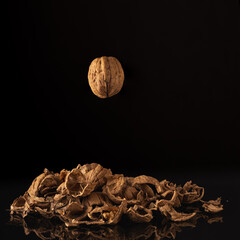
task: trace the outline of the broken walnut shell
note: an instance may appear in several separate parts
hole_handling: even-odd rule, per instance
[[[221,203],[221,199],[220,197],[215,200],[203,201],[203,203],[202,207],[204,208],[205,212],[216,213],[217,213],[223,210],[223,205]]]
[[[117,224],[121,219],[122,215],[127,216],[132,222],[149,222],[160,213],[162,217],[174,222],[180,222],[197,219],[201,213],[198,202],[202,204],[201,209],[208,213],[217,213],[223,210],[223,206],[221,203],[221,198],[214,200],[206,201],[202,200],[204,193],[204,188],[192,183],[192,181],[186,182],[184,186],[174,184],[166,180],[159,182],[156,178],[144,175],[133,177],[126,177],[122,174],[112,174],[111,170],[107,169],[96,163],[78,165],[78,166],[70,171],[64,169],[59,173],[55,173],[45,169],[44,172],[34,179],[31,185],[25,193],[14,201],[11,206],[11,215],[15,214],[19,214],[24,218],[29,215],[34,214],[39,214],[45,218],[49,219],[57,217],[65,223],[66,227],[71,227],[82,225],[100,225]]]
[[[93,192],[95,188],[100,187],[106,182],[106,178],[112,174],[111,170],[109,169],[104,168],[99,164],[94,163],[90,164],[86,164],[82,166],[80,164],[70,172],[67,174],[65,182],[65,186],[68,191],[72,196],[77,197],[83,197],[88,195],[92,192]]]
[[[134,222],[149,222],[151,221],[153,217],[152,212],[151,210],[143,207],[144,206],[138,205],[134,205],[134,206],[129,208],[127,212],[128,217]]]
[[[167,217],[168,217],[173,221],[178,222],[185,221],[190,219],[196,215],[196,212],[190,213],[177,212],[173,207],[173,206],[167,203],[167,204],[164,205],[159,207],[159,211],[164,215]]]
[[[93,60],[89,67],[88,76],[88,81],[91,89],[93,93],[97,96],[101,98],[107,98],[116,95],[121,89],[123,85],[124,79],[124,72],[120,63],[115,57],[110,57],[102,56],[104,57],[97,58]]]

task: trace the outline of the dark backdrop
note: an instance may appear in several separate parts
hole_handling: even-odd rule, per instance
[[[12,168],[11,177],[34,177],[46,167],[51,170],[58,171],[63,168],[71,169],[79,163],[98,162],[116,172],[138,171],[140,173],[155,171],[181,171],[185,168],[203,171],[212,170],[236,169],[239,156],[239,123],[237,117],[239,110],[239,51],[239,1],[169,1],[165,0],[155,1],[30,1],[9,1],[6,23],[6,50],[5,64],[7,88],[5,101],[6,111],[4,128],[8,131],[4,138],[5,162],[6,169]],[[119,59],[125,72],[125,81],[122,91],[117,95],[108,99],[100,99],[91,92],[87,79],[88,67],[93,59],[102,56],[113,56]]]

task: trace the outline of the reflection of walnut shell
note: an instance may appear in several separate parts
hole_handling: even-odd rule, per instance
[[[105,98],[110,97],[118,93],[121,89],[123,85],[124,79],[124,72],[120,63],[115,57],[110,57],[102,56],[104,57],[94,59],[90,65],[88,75],[88,81],[91,89],[93,93],[97,96],[101,98]]]

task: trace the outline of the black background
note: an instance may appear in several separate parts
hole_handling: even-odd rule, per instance
[[[122,173],[130,176],[143,174],[150,175],[182,184],[189,179],[206,188],[206,199],[215,199],[221,195],[224,206],[224,224],[205,225],[197,230],[187,232],[176,239],[225,239],[236,236],[239,223],[239,173],[238,162],[240,158],[239,123],[239,106],[240,100],[239,75],[239,2],[235,0],[223,1],[219,0],[185,1],[171,0],[149,1],[31,1],[9,1],[5,13],[3,41],[4,62],[2,74],[3,106],[1,110],[3,122],[3,156],[0,181],[2,215],[0,225],[4,231],[0,235],[4,239],[38,239],[32,235],[26,237],[22,228],[16,228],[8,225],[9,215],[8,209],[13,199],[24,193],[34,178],[42,172],[45,167],[58,173],[62,168],[71,169],[78,165],[96,161],[116,173]],[[119,94],[108,99],[100,99],[91,92],[87,79],[88,67],[93,59],[102,56],[113,56],[119,59],[125,72],[124,86]]]
[[[96,162],[100,163],[116,172],[140,169],[148,173],[153,170],[166,171],[179,171],[186,168],[203,170],[214,169],[235,169],[240,156],[239,127],[237,116],[239,112],[239,35],[239,1],[163,1],[19,1],[9,2],[6,39],[7,45],[7,81],[9,91],[6,98],[6,126],[7,132],[5,140],[7,154],[5,158],[7,166],[11,168],[15,177],[34,177],[46,167],[56,172],[63,168],[71,169],[79,163]],[[122,91],[117,95],[108,99],[100,99],[91,92],[87,79],[88,67],[93,59],[102,56],[113,56],[119,59],[125,72],[125,81]]]

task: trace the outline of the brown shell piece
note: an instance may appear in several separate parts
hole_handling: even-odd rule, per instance
[[[110,205],[111,203],[111,202],[108,198],[106,194],[101,192],[94,192],[92,193],[86,197],[84,198],[82,198],[83,205],[87,206],[91,206],[95,205],[97,206]]]
[[[155,196],[155,194],[152,188],[147,184],[141,184],[140,187],[141,185],[141,189],[145,194],[146,192],[146,197],[151,198]]]
[[[111,214],[112,212],[111,207],[108,211],[108,209],[106,209],[110,215],[105,215],[105,216],[103,215],[106,220],[107,220],[107,224],[116,224],[120,221],[123,214],[126,213],[127,209],[127,203],[128,202],[124,201],[115,209],[117,210],[113,212],[113,214]],[[113,207],[115,207],[114,205]]]
[[[59,174],[55,174],[51,172],[47,169],[44,169],[44,172],[34,179],[33,183],[32,183],[27,192],[31,198],[35,198],[36,202],[38,200],[42,201],[43,199],[43,197],[47,197],[49,195],[54,195],[56,191],[57,188],[60,184],[61,183]]]
[[[108,178],[108,179],[105,186],[103,188],[103,192],[108,196],[110,200],[117,204],[122,204],[120,203],[124,200],[123,193],[124,189],[126,188],[127,184],[126,180],[122,174],[116,174],[112,176]]]
[[[38,191],[40,196],[44,196],[44,197],[48,196],[53,195],[56,193],[56,190],[60,183],[60,179],[58,175],[49,174],[49,175],[44,178],[38,187],[39,191]]]
[[[151,184],[155,186],[157,193],[163,192],[162,191],[162,189],[159,182],[156,178],[149,176],[144,175],[140,175],[140,176],[134,178],[133,182],[133,186],[137,184]]]
[[[127,212],[128,217],[134,222],[138,222],[141,223],[146,222],[150,222],[153,218],[152,211],[149,209],[142,207],[144,206],[138,205],[134,205],[134,206],[129,208]]]
[[[182,213],[178,212],[174,209],[172,205],[168,204],[166,204],[164,205],[159,207],[160,212],[167,217],[168,217],[173,221],[185,221],[190,219],[196,215],[196,212],[192,213]]]
[[[120,194],[126,186],[127,184],[126,180],[123,174],[116,174],[114,175],[109,178],[108,179],[106,185],[107,188],[108,186],[109,191],[114,195]]]
[[[135,187],[127,185],[124,190],[122,194],[123,197],[129,201],[132,201],[138,199],[136,200],[140,200],[141,199],[137,196],[139,196],[139,192]]]
[[[49,171],[46,169],[44,169],[44,172],[34,179],[32,183],[27,192],[28,192],[29,196],[33,198],[37,198],[39,196],[38,192],[39,194],[39,187],[44,178],[49,174]]]
[[[127,202],[125,201],[123,201],[119,206],[113,205],[105,205],[101,207],[97,207],[92,210],[88,215],[88,216],[91,220],[98,221],[102,222],[106,224],[117,224],[120,220],[122,216],[126,211],[127,206]]]
[[[62,169],[60,172],[59,177],[61,182],[64,182],[66,177],[70,171],[66,170],[67,169]]]
[[[94,190],[95,186],[94,184],[88,183],[87,182],[85,177],[82,173],[79,168],[76,168],[72,170],[66,177],[65,185],[67,190],[68,190],[69,194],[75,197],[80,196],[84,196],[89,194]]]
[[[155,194],[153,190],[146,182],[151,182],[153,186],[156,184],[155,179],[151,178],[152,177],[147,178],[147,176],[141,176],[138,178],[125,177],[121,174],[116,174],[109,178],[103,190],[107,195],[114,203],[119,204],[126,199],[128,204],[132,205],[141,203],[144,207],[146,205],[151,201],[153,201],[157,199],[158,195]]]
[[[217,198],[216,200],[205,201],[202,206],[204,208],[205,212],[216,213],[217,213],[223,210],[223,205],[221,203],[221,198]]]
[[[181,205],[181,201],[180,201],[178,192],[176,190],[172,191],[174,190],[167,190],[167,191],[161,194],[161,195],[163,199],[162,199],[158,201],[157,199],[157,206],[162,206],[166,204],[172,205],[172,206],[176,207],[180,207]]]
[[[121,89],[123,85],[124,79],[124,72],[120,63],[115,57],[110,57],[102,56],[104,57],[97,58],[93,60],[89,67],[88,76],[88,81],[91,89],[93,93],[97,96],[101,98],[107,98],[116,95]]]
[[[34,179],[31,185],[23,197],[20,198],[15,202],[11,205],[11,211],[13,212],[17,212],[21,211],[22,212],[22,216],[25,217],[30,212],[37,212],[45,216],[46,217],[52,217],[53,213],[51,210],[51,205],[53,200],[53,196],[55,195],[57,187],[59,186],[60,182],[59,174],[55,174],[44,168],[44,172]]]
[[[96,187],[100,187],[104,185],[106,183],[106,179],[110,176],[112,176],[112,173],[110,169],[103,168],[100,164],[94,163],[90,163],[92,164],[86,164],[82,166],[79,166],[79,168],[85,177],[88,183],[89,182],[94,182],[96,185]]]
[[[106,181],[106,178],[111,175],[111,170],[103,168],[101,165],[94,163],[90,164],[87,164],[83,166],[79,165],[78,166],[78,167],[72,170],[66,177],[65,185],[69,193],[70,194],[75,197],[83,197],[88,195],[92,192],[93,192],[95,188],[102,186]]]
[[[19,196],[19,197],[15,199],[10,207],[11,212],[14,213],[12,212],[20,213],[24,211],[26,200],[23,196]]]
[[[168,190],[176,190],[177,188],[176,184],[173,183],[165,179],[161,181],[160,184],[161,188],[161,192],[164,192]]]
[[[55,211],[53,212],[57,212],[60,209],[68,205],[71,199],[70,197],[64,194],[56,194],[53,199],[53,208],[51,208]]]
[[[78,221],[84,219],[87,215],[88,213],[91,209],[91,207],[87,207],[83,205],[78,202],[71,202],[64,210],[61,215],[63,218],[67,218],[70,221],[75,220],[73,221]]]
[[[189,203],[188,204],[199,201],[203,198],[204,194],[204,188],[202,187],[197,186],[196,184],[192,184],[192,181],[187,181],[189,182],[186,182],[182,189],[183,196],[183,200],[181,200],[185,203]]]

